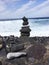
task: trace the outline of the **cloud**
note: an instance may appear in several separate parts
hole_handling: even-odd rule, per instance
[[[19,18],[20,17],[26,16],[26,17],[39,17],[40,16],[40,17],[43,17],[43,16],[49,16],[49,0],[47,0],[43,2],[38,5],[36,5],[37,4],[37,0],[29,0],[28,2],[22,5],[20,8],[16,9],[15,10],[9,9],[7,8],[7,4],[5,3],[6,1],[10,1],[8,2],[9,3],[9,2],[13,2],[13,1],[20,1],[20,0],[3,0],[2,1],[0,0],[0,3],[1,3],[0,5],[0,20],[1,18],[17,18],[18,17]],[[35,4],[36,6],[34,6]],[[1,2],[2,2],[2,3]],[[34,7],[33,7],[34,6]]]
[[[16,11],[19,12],[23,12],[27,10],[29,7],[30,9],[30,5],[32,5],[36,2],[34,1],[29,1],[29,2],[23,5],[22,6],[21,8]]]
[[[0,0],[0,1],[4,2],[8,2],[6,3],[11,2],[16,2],[21,0]]]
[[[33,4],[36,4],[36,0],[34,1],[30,1],[26,4],[25,4],[20,8],[16,11],[16,13],[18,16],[24,16],[24,15],[28,17],[43,17],[46,16],[44,17],[49,16],[49,0],[47,0],[38,5],[34,7],[30,8],[30,5],[33,6]],[[23,15],[21,15],[21,14],[22,14]]]
[[[0,19],[3,18],[12,18],[16,17],[14,18],[19,17],[25,16],[23,15],[24,13],[25,12],[30,9],[30,6],[34,4],[36,1],[28,1],[27,3],[22,5],[21,8],[17,9],[13,11],[12,10],[8,10],[6,6],[5,8],[4,5],[6,5],[4,1],[3,9],[4,8],[6,9],[2,12],[0,12],[0,17],[1,15]],[[5,0],[5,1],[6,1],[7,0]]]
[[[17,9],[15,13],[12,15],[17,14],[18,18],[20,16],[21,17],[25,16],[24,15],[28,17],[40,17],[38,16],[43,17],[41,16],[45,17],[43,16],[49,16],[49,0],[47,1],[46,1],[32,8],[29,6],[34,6],[32,5],[36,3],[36,1],[30,1],[26,4],[24,4],[21,8]]]
[[[14,4],[14,2],[17,2],[21,0],[0,0],[0,17],[4,16],[3,17],[9,16],[7,14],[10,14],[12,10],[9,10],[10,7],[8,5],[10,5],[11,4],[11,6]],[[5,12],[5,15],[4,15]],[[13,3],[12,2],[13,2]],[[12,4],[11,3],[12,3]],[[12,9],[12,8],[11,9]]]
[[[6,10],[6,7],[4,2],[0,0],[0,13]]]
[[[45,16],[49,16],[49,1],[48,0],[40,4],[35,7],[32,8],[28,10],[27,9],[25,15],[27,16],[30,17],[28,16],[33,17],[37,17],[42,16],[40,17]],[[28,15],[26,15],[26,14],[27,14]]]

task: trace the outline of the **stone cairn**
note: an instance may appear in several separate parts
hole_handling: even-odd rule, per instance
[[[22,36],[30,36],[30,34],[31,28],[30,30],[28,23],[29,25],[28,20],[26,17],[21,18],[23,19],[23,26],[21,30],[20,29],[21,35]]]

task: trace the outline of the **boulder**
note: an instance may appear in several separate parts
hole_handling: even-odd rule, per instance
[[[36,59],[40,59],[43,58],[43,57],[46,52],[46,48],[43,46],[45,45],[41,45],[37,44],[39,45],[34,45],[28,48],[27,51],[28,57],[32,57]]]

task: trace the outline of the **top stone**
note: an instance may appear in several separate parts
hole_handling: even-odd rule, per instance
[[[22,20],[24,21],[23,24],[24,25],[28,25],[28,19],[25,17],[23,17]]]

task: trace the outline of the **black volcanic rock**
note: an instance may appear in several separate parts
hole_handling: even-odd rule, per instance
[[[20,44],[16,45],[13,44],[11,47],[11,52],[15,52],[20,51],[24,49],[24,44]]]
[[[24,49],[24,44],[17,44],[19,45],[14,44],[10,44],[10,45],[6,47],[7,54],[9,52],[15,52],[20,51]]]
[[[28,25],[29,23],[28,24],[28,19],[25,17],[21,18],[23,19],[23,26],[21,30],[20,28],[21,36],[21,37],[24,36],[30,36],[30,32],[31,30]]]
[[[24,25],[28,25],[28,19],[25,17],[23,17],[22,20],[24,21],[23,24]]]
[[[0,65],[2,65],[2,62],[0,60]]]

